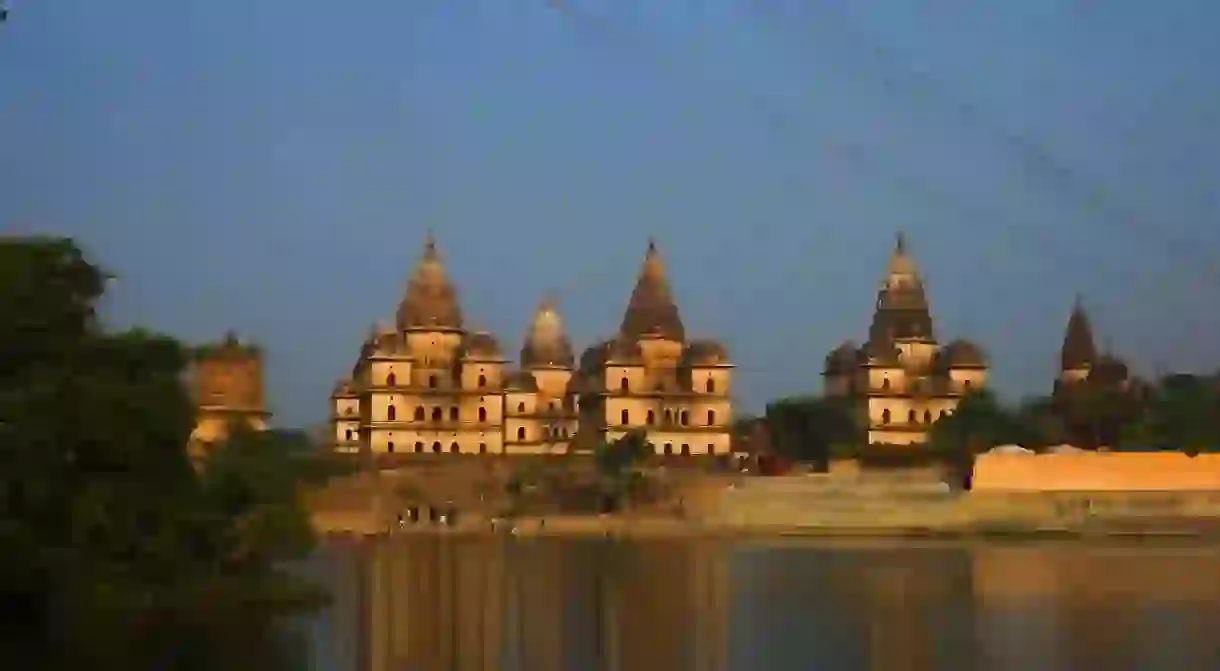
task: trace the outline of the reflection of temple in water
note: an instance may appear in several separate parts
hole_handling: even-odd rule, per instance
[[[1220,669],[1220,644],[1215,643],[1214,632],[1220,623],[1220,554],[1214,549],[1131,547],[1124,548],[1062,545],[1026,547],[981,546],[973,550],[974,595],[979,609],[981,663],[985,668],[1003,671],[1022,669]]]
[[[698,671],[720,671],[726,669],[728,574],[726,554],[714,544],[677,542],[627,544],[604,540],[560,543],[543,540],[446,536],[413,536],[366,544],[360,575],[359,598],[344,598],[363,609],[359,634],[363,641],[357,667],[371,671],[418,670],[560,671],[566,669],[621,671],[639,668],[691,669]]]
[[[893,671],[960,669],[1075,671],[1082,669],[1220,669],[1220,549],[1107,548],[1084,545],[853,543],[788,548],[736,545],[730,566],[729,544],[715,541],[553,541],[527,538],[421,535],[379,540],[323,552],[312,572],[336,589],[326,633],[314,633],[319,668],[368,670],[615,671],[650,669],[713,671],[773,668]]]

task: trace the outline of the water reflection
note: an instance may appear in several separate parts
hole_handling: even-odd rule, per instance
[[[391,669],[509,671],[668,669],[680,670],[787,669],[910,671],[950,669],[1040,670],[1113,669],[1216,669],[1220,661],[1220,548],[1183,548],[862,543],[768,545],[709,540],[633,542],[409,536],[325,547],[315,560],[315,574],[335,589],[335,605],[317,620],[311,633],[315,668],[384,671]]]

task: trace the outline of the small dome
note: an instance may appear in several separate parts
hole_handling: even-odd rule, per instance
[[[683,356],[684,363],[689,366],[712,366],[728,364],[729,360],[727,349],[720,343],[709,340],[699,340],[688,343]]]
[[[1097,359],[1089,373],[1089,379],[1108,384],[1116,384],[1127,380],[1129,376],[1129,369],[1125,362],[1113,355],[1102,355]]]
[[[981,349],[973,343],[963,339],[953,341],[946,346],[941,354],[946,365],[951,368],[977,368],[986,366],[985,357]]]
[[[333,386],[332,395],[334,397],[348,397],[356,395],[356,390],[354,385],[351,380],[341,380]]]
[[[838,375],[854,370],[858,362],[858,347],[854,342],[846,341],[827,354],[824,361],[824,374],[829,375]]]
[[[550,367],[571,368],[575,360],[572,346],[566,335],[563,325],[553,301],[549,298],[544,298],[538,309],[526,334],[525,341],[520,353],[521,365],[527,368]]]
[[[879,340],[871,340],[859,350],[859,357],[864,363],[876,365],[899,365],[901,352],[892,342],[885,339]]]
[[[533,375],[524,371],[518,371],[509,375],[505,382],[505,390],[513,392],[538,392],[538,387],[537,382]]]
[[[642,350],[638,342],[632,341],[615,340],[609,344],[609,347],[607,360],[619,363],[636,363],[642,361],[643,357]]]
[[[498,360],[501,356],[501,350],[498,341],[488,332],[478,332],[469,336],[466,340],[463,347],[463,358],[479,360]]]

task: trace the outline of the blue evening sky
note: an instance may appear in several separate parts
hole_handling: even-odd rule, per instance
[[[230,327],[268,347],[269,391],[280,424],[322,422],[332,382],[349,370],[371,321],[390,319],[428,227],[435,231],[471,327],[491,329],[514,356],[539,296],[553,289],[578,347],[615,331],[650,234],[659,240],[689,333],[725,340],[739,365],[737,396],[747,411],[778,395],[819,390],[823,354],[843,339],[863,337],[895,230],[904,229],[927,281],[939,336],[974,338],[992,355],[996,386],[1011,395],[1048,391],[1072,295],[1082,292],[1102,338],[1140,370],[1215,369],[1220,363],[1220,7],[1214,0],[665,0],[10,0],[10,21],[0,27],[0,231],[71,234],[121,278],[106,306],[112,324],[144,324],[193,341],[215,339]]]

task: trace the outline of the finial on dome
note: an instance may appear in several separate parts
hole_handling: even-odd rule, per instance
[[[899,230],[896,235],[895,251],[899,253],[906,253],[906,239],[904,231]]]
[[[554,290],[548,289],[543,292],[539,303],[538,310],[540,312],[549,312],[554,311],[557,305],[557,300]]]
[[[648,241],[648,248],[647,250],[649,254],[657,254],[657,247],[656,240],[655,236],[649,236]]]
[[[435,236],[432,229],[428,228],[425,236],[424,253],[424,257],[430,259],[437,257],[437,248]]]

